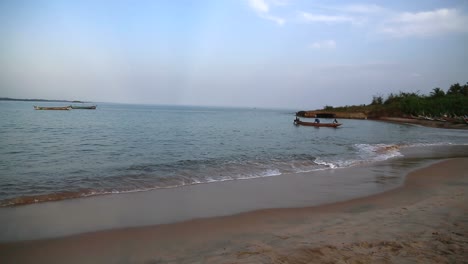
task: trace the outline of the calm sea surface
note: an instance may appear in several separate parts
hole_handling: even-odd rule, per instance
[[[294,111],[278,110],[139,105],[99,104],[97,110],[43,111],[33,110],[33,105],[67,105],[61,103],[16,102],[0,102],[0,206],[73,198],[108,193],[128,192],[180,186],[199,183],[273,176],[284,174],[345,167],[401,156],[400,148],[407,146],[444,145],[463,145],[468,143],[468,131],[436,129],[363,120],[339,120],[344,124],[338,129],[328,128],[298,127],[293,125]],[[330,122],[323,118],[321,122]]]

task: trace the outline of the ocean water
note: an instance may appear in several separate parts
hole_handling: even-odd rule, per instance
[[[47,111],[33,110],[33,105],[67,105],[62,103],[11,102],[2,101],[0,105],[1,116],[0,123],[0,206],[7,206],[74,198],[112,193],[136,192],[161,188],[176,188],[180,186],[221,181],[266,177],[309,171],[338,169],[402,156],[401,149],[407,147],[466,145],[468,141],[468,132],[464,130],[448,130],[364,120],[339,120],[344,124],[336,129],[293,126],[294,110],[277,110],[174,106],[134,105],[99,103],[97,110]],[[332,122],[323,118],[321,122]]]

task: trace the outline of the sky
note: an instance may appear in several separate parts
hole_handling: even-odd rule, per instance
[[[315,109],[330,106],[369,104],[375,94],[384,96],[401,91],[428,94],[435,86],[446,90],[452,83],[468,83],[468,1],[436,0],[353,1],[313,0],[156,0],[152,1],[94,0],[73,1],[69,0],[0,0],[0,97],[58,99],[145,104],[255,107],[268,108]]]

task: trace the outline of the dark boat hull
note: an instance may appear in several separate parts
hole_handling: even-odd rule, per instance
[[[73,106],[72,104],[71,108],[74,109],[84,109],[95,110],[96,108],[96,106]]]
[[[34,106],[34,109],[37,110],[70,110],[71,108],[70,106],[62,107],[48,107]]]
[[[322,127],[331,127],[335,128],[342,125],[341,123],[320,123],[308,122],[298,121],[294,121],[294,124],[299,125],[305,126]]]

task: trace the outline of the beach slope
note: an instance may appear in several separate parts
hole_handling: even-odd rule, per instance
[[[268,209],[228,216],[194,220],[173,224],[111,230],[53,239],[7,243],[0,244],[0,263],[325,263],[464,263],[468,258],[468,158],[459,158],[444,161],[410,173],[401,187],[384,193],[333,204],[304,208]]]

